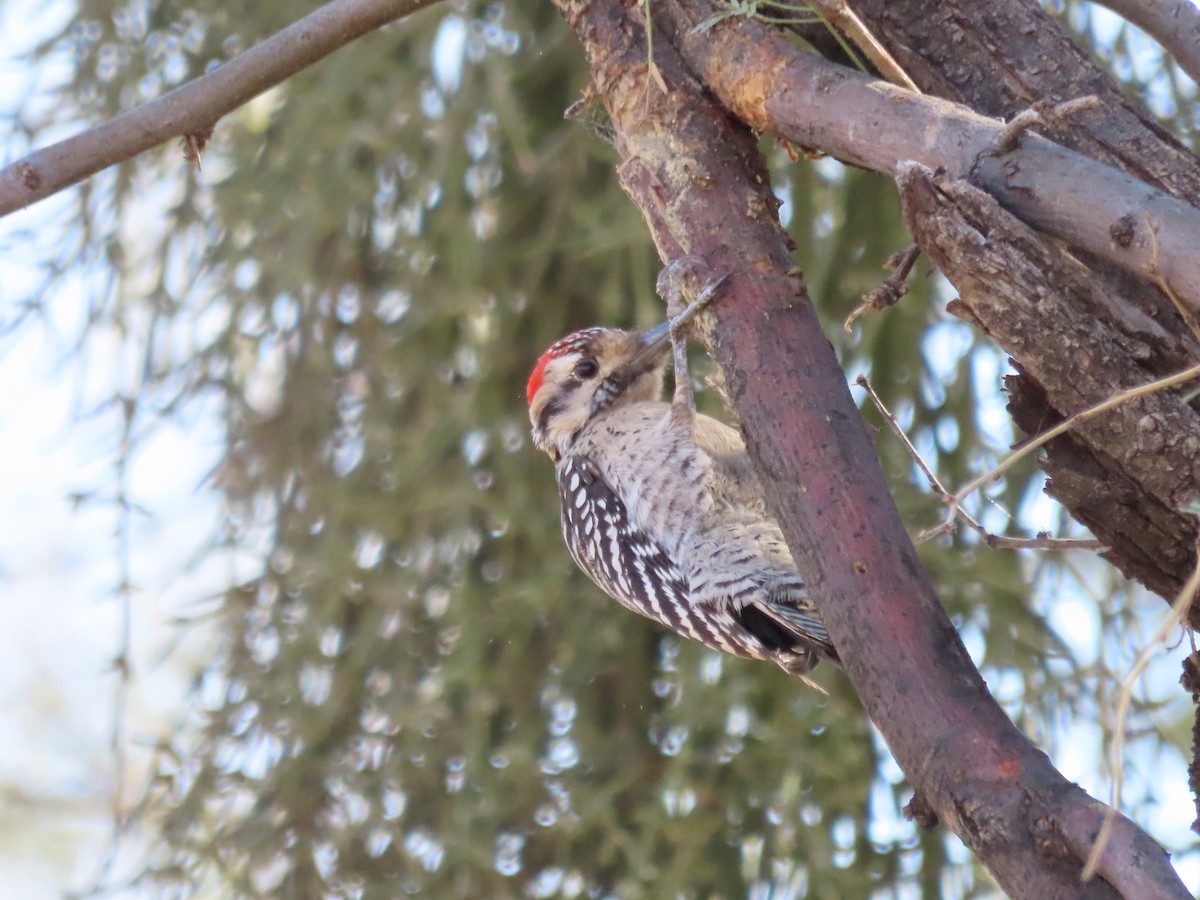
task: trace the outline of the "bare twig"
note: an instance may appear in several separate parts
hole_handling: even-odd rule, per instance
[[[885,309],[893,305],[908,292],[907,279],[921,251],[915,243],[891,255],[883,267],[894,273],[862,298],[860,303],[845,320],[843,327],[847,334],[852,333],[852,327],[855,320],[868,313]]]
[[[1011,538],[992,534],[983,525],[956,503],[953,507],[959,517],[991,547],[998,549],[1029,549],[1062,550],[1073,549],[1096,550],[1103,549],[1104,545],[1099,541],[1088,539],[1055,538],[1045,533],[1040,533],[1034,538]],[[953,501],[953,496],[943,485],[906,435],[896,419],[875,391],[866,376],[860,375],[856,380],[857,384],[865,389],[876,408],[905,447],[928,481],[934,493],[947,502]]]
[[[638,0],[640,6],[643,10],[647,49],[647,65],[653,82],[663,94],[667,94],[668,90],[665,81],[654,60],[653,51],[653,26],[650,7],[650,0]],[[649,84],[647,84],[647,91],[643,98],[644,102],[649,102]]]
[[[996,466],[974,479],[954,494],[948,501],[949,510],[946,519],[938,526],[923,533],[919,540],[924,540],[951,529],[957,514],[958,507],[966,497],[998,478],[1020,461],[1048,442],[1076,426],[1128,401],[1179,385],[1200,376],[1200,365],[1195,365],[1172,375],[1118,393],[1095,405],[1072,415],[1059,424],[1034,438],[1007,456]]]
[[[916,84],[903,70],[891,55],[875,37],[854,11],[842,0],[807,0],[809,6],[830,22],[835,28],[848,36],[863,52],[882,75],[890,81],[918,94],[922,93]]]
[[[946,498],[951,496],[911,442],[906,434],[900,426],[897,419],[890,411],[875,391],[868,378],[864,375],[859,375],[855,382],[867,391],[868,395],[893,432],[904,445],[910,455],[926,477],[933,490],[940,496]]]
[[[1200,82],[1200,11],[1188,0],[1093,0],[1098,4],[1110,9],[1128,21],[1144,30],[1161,45],[1180,67],[1195,81]]]
[[[0,217],[25,207],[172,138],[207,132],[222,116],[350,42],[386,24],[432,4],[435,0],[333,0],[218,68],[158,98],[77,135],[33,153],[0,170]]]
[[[1174,629],[1184,625],[1194,599],[1200,588],[1200,534],[1197,543],[1197,562],[1194,571],[1173,602],[1170,611],[1160,624],[1153,637],[1142,649],[1121,685],[1118,698],[1110,758],[1113,774],[1111,799],[1095,841],[1081,874],[1081,880],[1086,882],[1094,876],[1110,839],[1120,804],[1124,770],[1123,757],[1126,721],[1131,703],[1134,686],[1158,651],[1157,644],[1165,640]]]

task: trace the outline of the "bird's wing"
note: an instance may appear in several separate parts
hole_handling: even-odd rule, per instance
[[[811,600],[805,591],[802,601],[794,596],[782,601],[777,597],[771,597],[764,601],[759,601],[754,604],[765,616],[784,628],[795,638],[799,638],[806,645],[811,647],[828,659],[838,662],[838,657],[823,621],[814,610]]]
[[[723,423],[704,415],[696,415],[693,434],[695,444],[711,461],[710,490],[714,500],[732,505],[765,510],[765,503],[761,486],[753,468],[740,433]]]
[[[837,657],[824,623],[814,610],[805,585],[794,569],[794,562],[777,526],[767,513],[763,493],[740,434],[725,424],[706,416],[698,415],[695,422],[695,443],[713,460],[711,489],[714,497],[753,517],[763,519],[754,528],[757,552],[773,571],[756,573],[754,590],[744,595],[738,616],[739,623],[768,647],[784,650],[800,641],[835,662]],[[715,548],[716,568],[736,571],[743,551],[738,542],[723,543]]]
[[[625,504],[608,483],[596,462],[586,455],[574,454],[563,460],[560,470],[563,504],[562,526],[566,543],[577,564],[611,597],[627,608],[707,646],[734,654],[762,658],[754,649],[755,635],[739,634],[730,608],[715,608],[697,601],[688,578],[652,533],[631,522]]]
[[[632,525],[625,504],[609,484],[594,461],[589,456],[573,454],[564,459],[558,474],[562,499],[562,526],[565,541],[574,560],[605,592],[628,608],[671,627],[679,627],[683,616],[679,609],[686,605],[687,582],[683,574],[656,540],[647,532]]]

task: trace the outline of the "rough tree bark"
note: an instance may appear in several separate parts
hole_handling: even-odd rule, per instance
[[[1152,320],[1126,305],[1126,295],[1115,292],[1104,275],[1095,272],[1003,210],[992,197],[962,182],[911,164],[897,173],[906,223],[914,237],[961,293],[949,309],[998,339],[1013,356],[1020,374],[1008,378],[1010,409],[1018,425],[1031,434],[1043,431],[1063,418],[1062,412],[1087,408],[1106,397],[1194,364],[1188,349]],[[1194,541],[1194,522],[1157,498],[1193,496],[1197,485],[1195,465],[1171,465],[1177,456],[1194,461],[1200,453],[1195,410],[1179,401],[1183,388],[1144,396],[1079,426],[1047,445],[1055,492],[1073,497],[1073,513],[1109,545],[1120,545],[1128,565],[1148,577],[1168,574],[1189,561],[1180,548],[1189,537]],[[1192,608],[1192,623],[1200,622],[1200,609]],[[1056,350],[1050,353],[1046,336],[1052,335]],[[1159,556],[1146,552],[1147,546],[1158,546]]]
[[[984,114],[1008,119],[1036,103],[1056,104],[1092,94],[1100,100],[1098,106],[1038,128],[1056,142],[1113,166],[1194,206],[1200,205],[1200,160],[1163,129],[1061,30],[1035,0],[945,0],[934,5],[915,0],[850,0],[853,8],[922,91],[963,103]],[[1045,275],[1026,283],[1014,308],[988,300],[989,261],[977,268],[962,244],[944,244],[941,227],[922,228],[917,219],[940,211],[926,203],[919,213],[911,204],[908,210],[916,241],[935,258],[963,296],[951,311],[978,325],[1013,356],[1020,374],[1009,380],[1011,414],[1020,427],[1033,434],[1133,383],[1176,371],[1198,359],[1195,339],[1158,286],[1132,277],[1077,250],[1069,256],[1036,236],[1004,251],[1025,270],[1052,257],[1061,263],[1078,256],[1088,269],[1067,282]],[[1190,407],[1180,407],[1175,394],[1094,422],[1088,428],[1051,442],[1043,465],[1050,477],[1047,490],[1111,549],[1103,555],[1121,571],[1171,600],[1194,567],[1195,520],[1177,511],[1200,482],[1200,419]],[[1071,336],[1074,349],[1066,366],[1059,338]],[[1016,308],[1037,313],[1032,320],[1011,314]],[[1200,609],[1192,608],[1190,623],[1200,628]],[[1141,474],[1130,469],[1130,457],[1140,457]],[[1114,229],[1114,244],[1130,235]]]
[[[907,159],[924,159],[927,165],[946,166],[960,179],[974,181],[1019,215],[1029,215],[1029,200],[1040,191],[1037,153],[1015,158],[991,155],[979,122],[966,111],[945,111],[890,87],[876,87],[862,76],[803,54],[772,30],[754,21],[725,22],[701,34],[693,26],[710,14],[704,0],[678,0],[669,5],[678,17],[678,43],[688,62],[723,103],[748,122],[842,158],[892,174]],[[1092,290],[1057,293],[1053,279],[1030,280],[1024,308],[1038,313],[1032,322],[999,303],[975,303],[989,276],[986,265],[966,282],[974,258],[959,254],[945,274],[965,293],[951,311],[967,317],[1013,354],[1023,375],[1012,386],[1012,411],[1017,424],[1036,432],[1125,388],[1177,371],[1196,362],[1198,342],[1171,302],[1152,281],[1075,250],[1068,258],[1085,261]],[[1200,418],[1189,408],[1178,409],[1178,390],[1148,405],[1119,408],[1090,428],[1072,433],[1049,447],[1050,490],[1110,548],[1105,555],[1123,572],[1172,599],[1193,568],[1195,524],[1179,507],[1195,496],[1200,477]],[[1129,170],[1153,172],[1155,187],[1178,194],[1200,173],[1200,162],[1120,106],[1120,132],[1112,136],[1103,122],[1095,130],[1130,143],[1106,159]],[[1152,252],[1156,239],[1135,206],[1103,219],[1115,248],[1138,238]],[[936,231],[917,229],[917,242],[939,262],[956,251],[935,246]],[[868,141],[861,126],[845,125],[846,111],[870,122]],[[1071,334],[1077,352],[1065,357],[1061,338]],[[1106,96],[1097,71],[1087,83]],[[1080,150],[1096,148],[1097,140],[1079,138]],[[1008,173],[1015,171],[1022,185],[1014,191]],[[1049,223],[1043,209],[1033,219],[1044,227]],[[1192,609],[1191,622],[1200,626],[1200,609]],[[1147,146],[1152,157],[1131,156]],[[1163,158],[1180,161],[1167,172]],[[985,52],[998,55],[1000,48],[989,43]],[[1160,430],[1168,414],[1173,430]],[[1056,44],[1043,53],[1066,52]],[[1151,431],[1142,442],[1130,438]],[[1128,133],[1140,127],[1136,141]]]
[[[656,73],[649,68],[641,11],[631,0],[556,0],[585,47],[596,92],[603,98],[614,125],[622,183],[641,207],[664,260],[699,253],[720,273],[732,273],[726,298],[712,310],[711,348],[746,431],[751,454],[764,483],[778,486],[767,493],[843,657],[847,674],[924,804],[956,830],[1012,896],[1187,897],[1160,847],[1124,817],[1100,867],[1100,880],[1081,885],[1078,875],[1105,808],[1066,780],[1028,743],[991,698],[933,592],[890,497],[872,446],[829,342],[824,338],[776,215],[776,203],[752,134],[729,117],[688,73],[673,45],[655,40]]]
[[[1041,101],[1056,104],[1090,95],[1098,97],[1098,106],[1061,120],[1049,122],[1039,130],[1055,141],[1093,158],[1115,165],[1144,181],[1193,204],[1200,196],[1200,161],[1157,123],[1149,112],[1123,94],[1112,78],[1082,51],[1035,0],[940,0],[935,5],[915,0],[852,0],[852,6],[922,92],[964,103],[983,115],[1007,119]]]
[[[679,47],[655,41],[665,95],[647,65],[642,9],[629,0],[556,0],[581,37],[597,84],[616,126],[623,184],[642,207],[664,259],[695,252],[733,275],[728,299],[715,308],[712,342],[763,480],[781,486],[769,496],[845,660],[847,673],[918,793],[920,807],[936,812],[972,847],[1009,893],[1020,896],[1187,896],[1156,843],[1122,817],[1092,885],[1076,880],[1105,808],[1061,777],[1012,725],[992,700],[931,590],[889,496],[868,437],[789,255],[763,165],[749,132],[730,119],[684,68],[678,49],[719,97],[724,76],[744,74],[774,34],[744,18],[699,34],[691,27],[714,11],[704,0],[654,0],[655,30],[676,36]],[[897,174],[908,220],[916,238],[963,293],[951,309],[984,329],[1015,355],[1021,374],[1012,384],[1014,418],[1028,430],[1038,430],[1082,406],[1196,359],[1197,341],[1153,279],[1135,277],[1107,262],[1046,240],[963,177],[950,177],[894,160],[882,169]],[[1095,95],[1098,108],[1039,127],[1063,146],[1111,165],[1193,207],[1200,201],[1200,160],[1183,148],[1080,52],[1032,0],[847,0],[921,90],[992,116],[1010,117],[1029,106]],[[1176,510],[1196,480],[1200,441],[1194,410],[1160,395],[1093,422],[1048,445],[1052,492],[1112,547],[1109,556],[1122,570],[1169,596],[1192,566],[1192,527]],[[207,129],[221,114],[350,40],[431,0],[349,0],[322,9],[207,77],[0,171],[0,214],[20,207],[170,137]],[[785,93],[809,90],[813,104],[844,71],[829,67],[808,86],[781,77],[782,64],[753,73],[761,108]],[[1146,223],[1132,218],[1110,232],[1117,250],[1146,239]]]
[[[672,14],[661,19],[691,67],[730,111],[756,130],[774,132],[799,146],[820,150],[846,162],[891,175],[900,161],[911,159],[970,178],[1025,221],[1049,235],[1085,250],[1141,278],[1152,262],[1169,271],[1181,299],[1191,314],[1200,316],[1200,261],[1193,252],[1200,223],[1200,209],[1108,164],[1006,125],[963,106],[881,82],[798,49],[778,31],[751,19],[735,19],[707,28],[701,26],[711,15],[711,0],[679,0],[668,4]],[[1145,213],[1159,226],[1155,234],[1142,219]],[[1118,227],[1123,235],[1118,242],[1112,235]]]

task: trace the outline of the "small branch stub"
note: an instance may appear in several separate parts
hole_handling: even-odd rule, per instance
[[[844,331],[851,335],[853,323],[859,318],[869,313],[884,310],[899,301],[909,290],[907,279],[921,251],[917,244],[911,244],[905,249],[892,254],[884,265],[885,269],[894,272],[878,286],[863,297],[859,305],[852,311],[843,324]]]

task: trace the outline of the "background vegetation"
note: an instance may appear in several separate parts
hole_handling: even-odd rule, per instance
[[[363,40],[222,120],[197,173],[173,146],[107,172],[72,192],[72,214],[37,236],[47,281],[38,296],[5,296],[12,343],[34,328],[57,287],[87,271],[89,325],[78,335],[82,366],[93,334],[117,334],[136,365],[110,409],[126,456],[160,420],[217,408],[226,440],[220,465],[204,489],[218,492],[225,512],[212,552],[236,548],[262,560],[260,576],[231,586],[214,618],[222,650],[198,675],[190,712],[161,744],[144,811],[160,834],[147,863],[156,882],[184,895],[202,886],[220,896],[761,897],[964,896],[988,889],[957,838],[904,821],[905,783],[838,672],[821,670],[824,698],[766,666],[718,656],[672,638],[603,599],[562,549],[550,465],[529,444],[522,386],[534,359],[549,342],[583,324],[652,325],[663,313],[651,287],[659,264],[638,212],[617,187],[601,114],[561,115],[586,86],[579,46],[549,4],[444,4]],[[908,242],[890,180],[765,146],[809,288],[851,377],[864,371],[946,484],[962,484],[1016,440],[1003,409],[1004,356],[942,310],[951,293],[922,261],[910,296],[845,336],[840,322],[881,278],[883,260]],[[1162,602],[1138,599],[1118,575],[1089,556],[991,550],[968,533],[921,549],[938,589],[999,700],[1069,775],[1101,786],[1099,748],[1116,683]],[[66,77],[6,113],[15,136],[32,144],[161,94],[298,17],[294,5],[83,1],[29,63]],[[1140,700],[1126,805],[1186,864],[1194,846],[1186,832],[1154,828],[1158,799],[1182,796],[1188,710],[1167,662]],[[1055,11],[1174,132],[1195,147],[1195,89],[1136,31],[1073,1]],[[1013,470],[979,512],[997,534],[1077,533],[1042,493],[1035,467]],[[937,520],[938,508],[904,450],[882,429],[878,449],[914,531]],[[29,253],[30,236],[12,234],[4,253]]]

